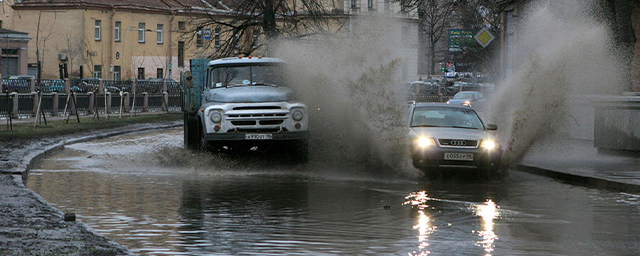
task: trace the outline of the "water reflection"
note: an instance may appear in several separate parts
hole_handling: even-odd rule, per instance
[[[494,202],[489,199],[484,204],[477,206],[476,215],[482,218],[482,224],[483,230],[478,231],[478,235],[483,239],[477,243],[477,245],[483,247],[486,253],[485,256],[491,256],[494,249],[494,241],[500,238],[495,234],[494,229],[494,219],[498,217],[498,208]]]
[[[413,226],[413,229],[417,229],[419,233],[418,236],[418,241],[419,243],[417,251],[413,251],[413,253],[409,253],[409,255],[427,255],[431,253],[427,248],[430,245],[428,241],[429,235],[436,231],[436,227],[431,225],[429,217],[425,214],[425,210],[430,206],[426,203],[429,199],[425,191],[420,191],[418,192],[414,192],[404,198],[408,201],[403,202],[405,205],[408,204],[413,208],[417,208],[419,213],[417,224]]]

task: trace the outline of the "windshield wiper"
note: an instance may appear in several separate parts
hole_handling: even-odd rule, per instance
[[[434,125],[415,125],[413,126],[411,127],[440,127],[442,126]]]
[[[276,84],[266,83],[254,83],[251,85],[258,86],[265,86],[263,85],[270,86],[277,86]]]
[[[477,129],[475,130],[479,129],[475,127],[464,126],[452,126],[450,127],[455,128],[470,129]]]

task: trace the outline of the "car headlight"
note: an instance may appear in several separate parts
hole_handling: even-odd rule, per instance
[[[491,140],[483,140],[481,146],[481,147],[486,149],[488,150],[492,150],[496,148],[497,147],[497,143],[495,141]]]
[[[222,117],[221,113],[216,111],[217,112],[212,113],[210,116],[211,121],[215,123],[220,123],[222,119]]]
[[[293,120],[297,121],[301,121],[303,118],[304,117],[304,113],[300,110],[295,110],[292,115]]]
[[[433,139],[431,138],[423,137],[419,137],[416,141],[417,145],[422,148],[424,148],[435,145],[435,143]]]

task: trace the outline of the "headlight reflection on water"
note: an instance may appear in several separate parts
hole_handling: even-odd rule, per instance
[[[431,220],[426,210],[430,207],[427,203],[430,199],[425,191],[420,191],[418,192],[413,192],[409,195],[405,197],[404,205],[411,205],[412,208],[418,209],[418,213],[417,224],[412,227],[418,231],[418,250],[408,254],[411,256],[428,255],[432,252],[428,250],[429,245],[429,236],[436,231],[436,226],[432,226]],[[479,205],[475,205],[472,207],[474,215],[481,218],[481,226],[482,230],[472,231],[482,238],[474,244],[481,247],[485,250],[485,256],[491,256],[494,250],[494,242],[500,238],[494,233],[494,219],[499,218],[499,207],[490,199],[484,203]]]
[[[495,234],[494,229],[494,224],[493,220],[499,216],[498,208],[495,203],[491,200],[487,200],[484,204],[478,205],[476,211],[476,215],[482,218],[482,226],[483,230],[478,231],[478,235],[483,239],[475,244],[483,247],[486,253],[485,256],[490,256],[494,249],[494,241],[500,238]]]
[[[426,249],[429,245],[428,241],[429,235],[435,231],[436,227],[431,226],[430,219],[425,213],[425,209],[428,208],[427,202],[429,199],[425,191],[421,191],[417,192],[414,192],[404,198],[407,200],[403,203],[406,205],[411,205],[412,208],[417,208],[419,214],[417,224],[412,227],[418,230],[418,251],[413,251],[413,253],[409,253],[409,255],[426,255],[430,254],[430,251]]]

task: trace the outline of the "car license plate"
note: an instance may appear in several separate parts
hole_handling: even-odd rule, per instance
[[[444,160],[449,160],[468,161],[473,161],[473,154],[471,153],[444,153]]]
[[[246,134],[245,137],[246,140],[271,140],[272,138],[272,134]]]

